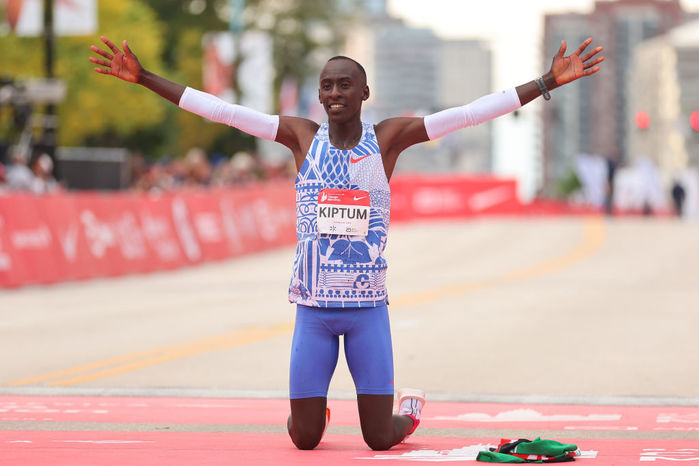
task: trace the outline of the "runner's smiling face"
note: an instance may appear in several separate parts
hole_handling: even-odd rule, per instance
[[[336,122],[344,122],[354,118],[360,119],[362,102],[369,98],[369,90],[365,78],[355,63],[345,59],[337,59],[327,62],[320,75],[319,100],[328,115],[329,120]]]

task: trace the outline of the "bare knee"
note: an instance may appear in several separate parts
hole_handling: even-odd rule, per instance
[[[294,445],[301,450],[312,450],[319,444],[323,434],[323,426],[313,425],[314,423],[292,422],[292,416],[289,416],[287,425],[289,434]]]
[[[390,435],[365,434],[363,437],[365,442],[372,450],[379,451],[384,451],[390,449],[394,444]]]
[[[316,436],[314,433],[302,433],[296,432],[295,434],[290,434],[292,441],[297,448],[301,450],[311,450],[315,448],[320,442],[322,436],[322,432]]]
[[[327,400],[322,397],[313,397],[315,398],[295,399],[291,399],[291,409],[292,413],[289,417],[287,423],[288,431],[294,445],[301,450],[310,450],[315,448],[319,444],[324,432],[326,420],[326,410]]]

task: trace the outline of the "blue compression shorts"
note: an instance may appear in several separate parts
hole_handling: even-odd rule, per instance
[[[303,305],[297,305],[296,319],[291,352],[290,379],[290,399],[316,397],[327,397],[328,388],[338,360],[339,350],[339,336],[344,335],[345,357],[358,394],[394,395],[394,376],[392,347],[388,310],[385,305],[373,308],[357,308],[353,309],[308,307]]]

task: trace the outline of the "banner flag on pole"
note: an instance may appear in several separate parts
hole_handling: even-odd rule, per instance
[[[55,34],[59,36],[77,36],[94,34],[98,28],[97,0],[54,0],[54,26]],[[5,17],[3,22],[15,33],[20,36],[39,36],[43,35],[44,0],[5,0]]]

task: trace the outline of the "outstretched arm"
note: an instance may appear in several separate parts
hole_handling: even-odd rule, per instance
[[[112,75],[125,81],[140,84],[182,108],[210,120],[232,126],[255,136],[271,140],[275,139],[279,123],[279,116],[269,115],[238,105],[231,104],[213,95],[169,81],[143,68],[135,54],[131,51],[125,39],[123,43],[123,52],[105,36],[100,37],[110,51],[106,51],[95,46],[91,46],[91,50],[104,58],[90,57],[90,61],[101,66],[94,68],[96,72],[107,75]]]
[[[467,105],[452,108],[424,117],[424,131],[418,135],[420,125],[409,122],[410,134],[406,135],[404,127],[394,133],[400,135],[400,145],[407,140],[410,145],[427,139],[437,139],[459,129],[470,126],[474,126],[511,112],[530,102],[537,97],[543,95],[549,99],[548,91],[597,72],[600,68],[599,64],[604,60],[604,56],[596,57],[604,48],[598,47],[581,56],[593,40],[589,37],[578,48],[574,53],[565,57],[566,42],[562,41],[560,49],[554,57],[549,71],[540,78],[514,88],[509,89],[482,97]],[[401,119],[394,119],[393,124],[407,123]]]
[[[436,139],[466,126],[474,126],[511,112],[530,102],[541,95],[548,99],[550,90],[595,73],[600,69],[599,65],[605,58],[595,56],[604,49],[600,46],[581,57],[586,48],[590,45],[593,39],[587,38],[571,56],[564,56],[566,49],[566,42],[562,41],[561,47],[553,59],[550,70],[541,77],[515,88],[511,88],[501,92],[482,97],[467,105],[450,109],[425,117],[424,121],[426,130],[430,139]]]
[[[228,103],[213,95],[175,83],[146,70],[124,40],[122,44],[123,51],[107,38],[102,35],[101,39],[109,50],[104,50],[93,45],[90,49],[102,58],[90,57],[90,62],[100,66],[93,68],[96,73],[113,76],[128,82],[140,84],[182,108],[205,118],[237,128],[249,134],[269,140],[274,140],[290,148],[294,154],[298,168],[302,162],[307,149],[318,125],[308,120],[290,117],[280,117],[276,115],[270,115],[238,105]]]
[[[482,97],[469,104],[444,110],[422,118],[393,118],[383,121],[376,126],[376,133],[389,177],[401,152],[412,145],[442,137],[459,129],[480,124],[513,111],[542,95],[547,95],[548,91],[599,71],[599,64],[604,60],[604,56],[596,57],[604,48],[598,47],[580,57],[593,40],[588,37],[574,53],[566,57],[566,42],[562,41],[560,49],[554,57],[550,70],[540,78],[520,86]],[[540,79],[541,87],[536,83]]]

